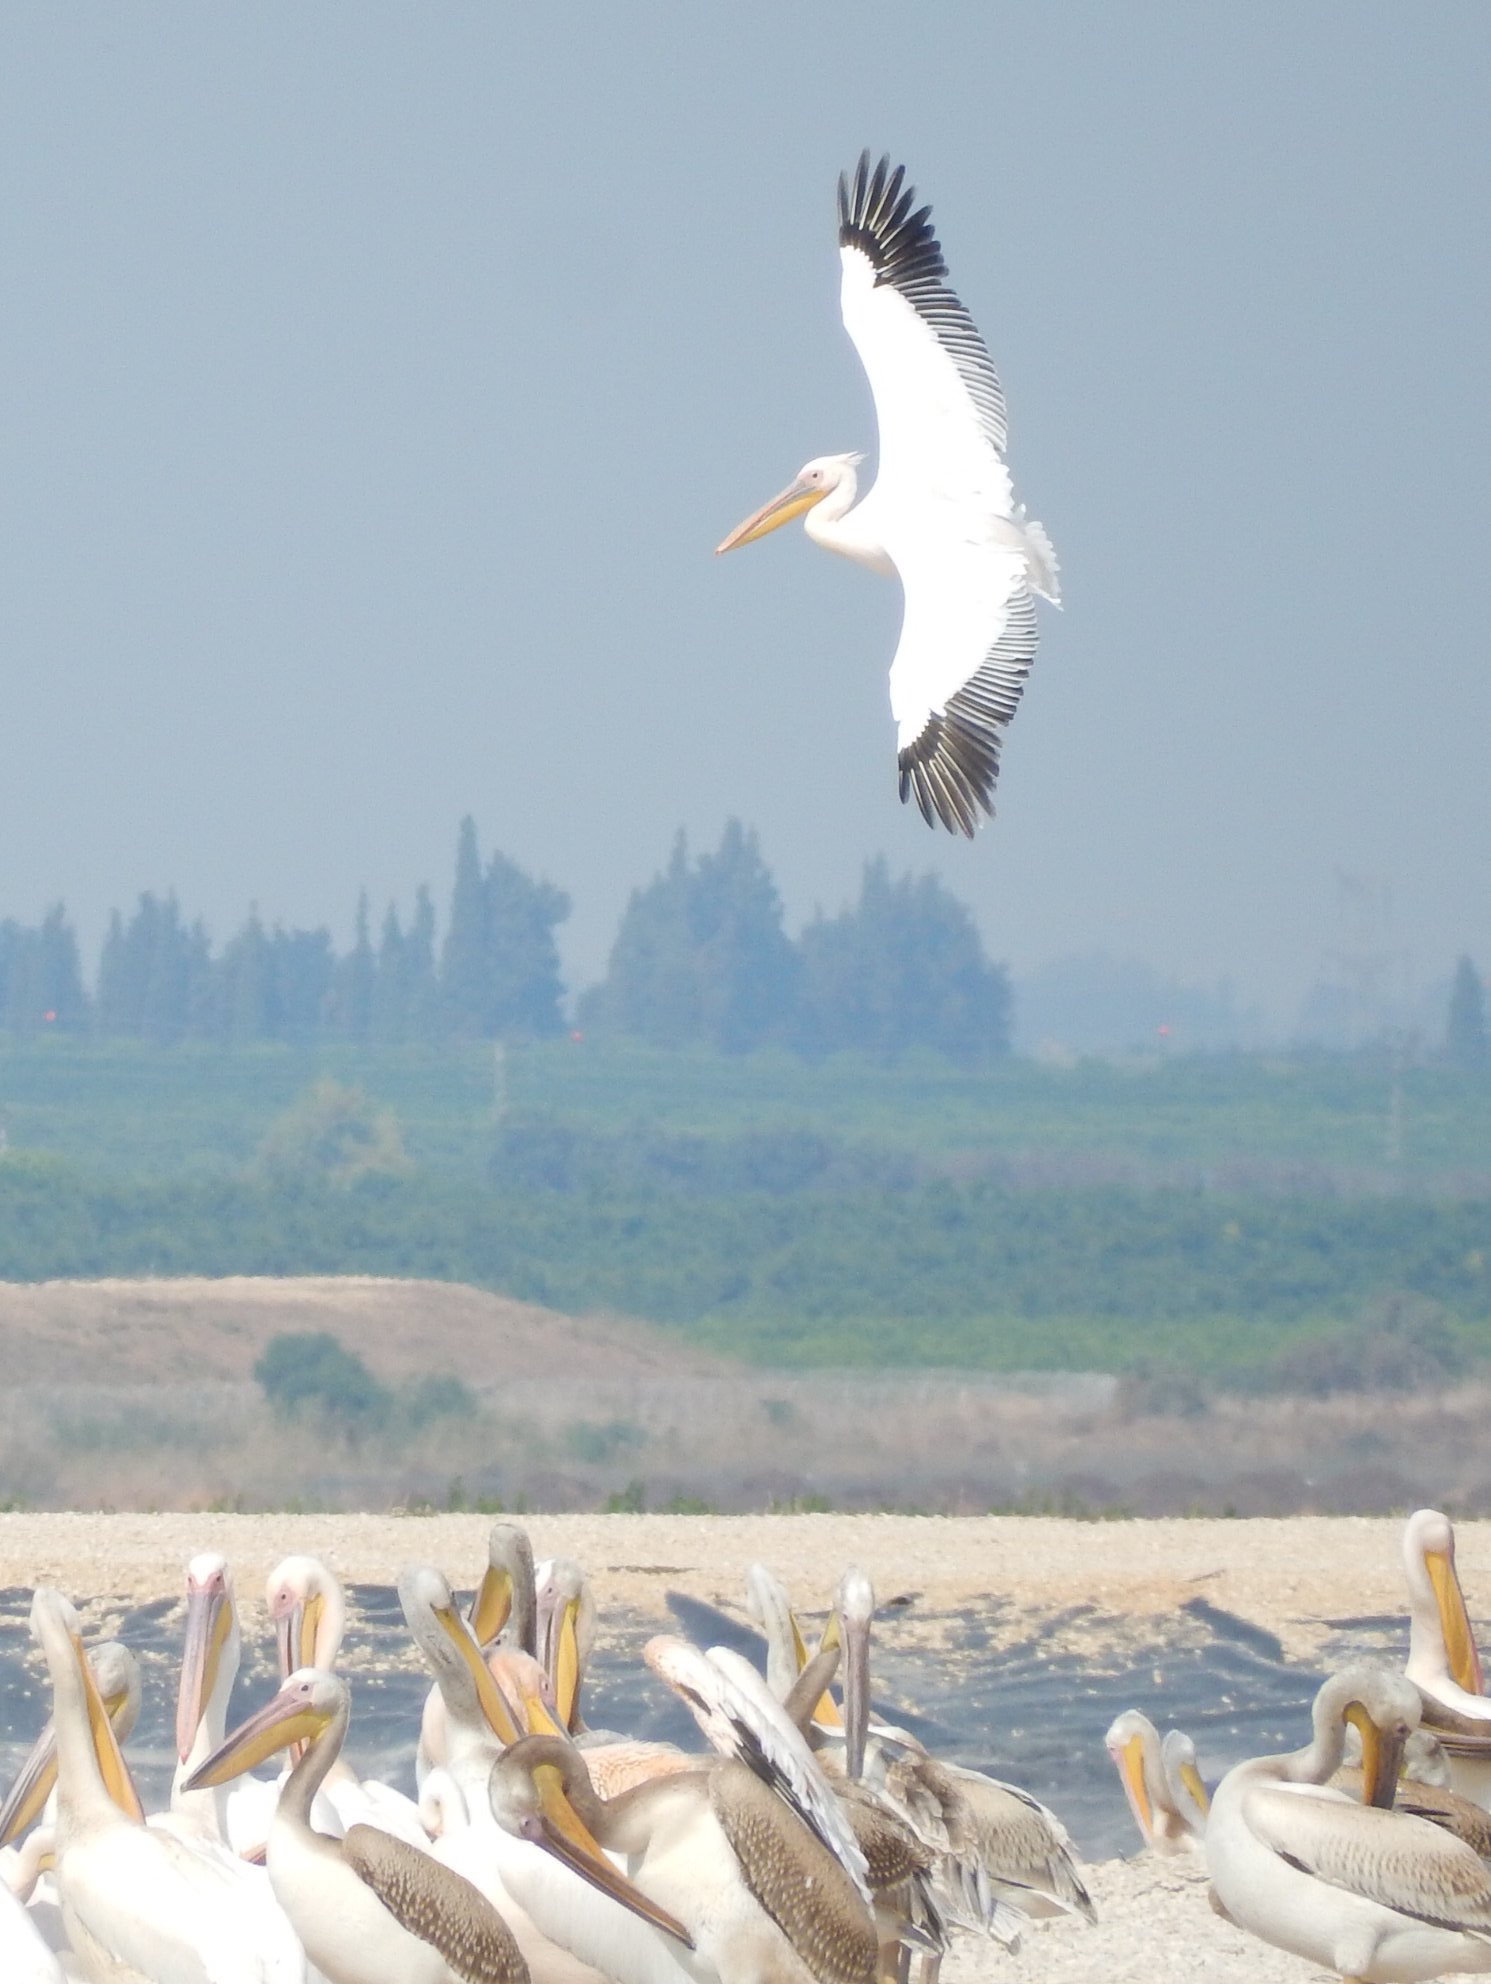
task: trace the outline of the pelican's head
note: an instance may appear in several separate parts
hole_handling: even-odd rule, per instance
[[[817,457],[804,465],[792,483],[744,521],[717,546],[717,555],[762,537],[839,492],[846,492],[845,501],[837,507],[839,515],[852,503],[857,485],[855,469],[865,459],[861,453],[850,453]]]
[[[449,1715],[474,1722],[478,1714],[501,1744],[512,1744],[522,1732],[483,1657],[470,1628],[460,1614],[445,1576],[432,1565],[407,1565],[398,1578],[398,1592],[405,1619],[435,1679]]]
[[[292,1673],[269,1702],[225,1738],[224,1742],[187,1780],[183,1788],[190,1791],[225,1783],[280,1751],[313,1741],[339,1718],[344,1727],[350,1705],[346,1683],[329,1671],[302,1669]]]
[[[1154,1760],[1158,1759],[1159,1735],[1151,1721],[1137,1710],[1127,1710],[1114,1720],[1105,1737],[1105,1745],[1118,1773],[1132,1813],[1147,1847],[1155,1843],[1157,1828],[1152,1790]]]
[[[1345,1728],[1355,1726],[1362,1744],[1363,1803],[1392,1807],[1404,1746],[1421,1719],[1419,1690],[1403,1675],[1366,1662],[1353,1664],[1330,1677],[1318,1692],[1312,1711],[1318,1743],[1330,1725],[1335,1725],[1334,1748],[1337,1762],[1344,1751]]]
[[[293,1555],[283,1560],[270,1574],[266,1584],[266,1605],[277,1636],[281,1679],[302,1668],[319,1667],[330,1671],[334,1666],[344,1624],[342,1593],[338,1582],[317,1558]]]
[[[1403,1549],[1411,1602],[1409,1675],[1432,1689],[1438,1669],[1468,1694],[1481,1694],[1484,1684],[1481,1661],[1456,1568],[1453,1525],[1442,1512],[1424,1508],[1410,1516],[1404,1530]]]

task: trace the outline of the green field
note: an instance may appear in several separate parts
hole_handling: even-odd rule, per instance
[[[1012,1061],[967,1071],[930,1058],[897,1064],[649,1053],[571,1042],[493,1050],[159,1050],[50,1041],[0,1054],[0,1105],[10,1147],[0,1166],[0,1277],[157,1273],[381,1273],[463,1279],[572,1311],[607,1309],[641,1316],[758,1363],[1184,1370],[1203,1375],[1256,1374],[1303,1342],[1427,1315],[1447,1371],[1491,1357],[1491,1082],[1435,1068],[1392,1069],[1367,1062],[1187,1060],[1134,1069],[1094,1064],[1058,1070]],[[394,1114],[409,1166],[343,1186],[311,1167],[287,1178],[258,1161],[269,1126],[328,1074]]]
[[[1430,1065],[1395,1072],[1383,1062],[1324,1058],[1187,1058],[1128,1066],[1092,1061],[1061,1069],[1010,1059],[964,1069],[930,1054],[890,1064],[841,1055],[816,1063],[785,1054],[736,1057],[562,1041],[507,1047],[500,1074],[490,1044],[442,1048],[264,1047],[228,1051],[56,1040],[0,1047],[0,1117],[12,1148],[48,1151],[99,1175],[159,1178],[236,1170],[251,1162],[270,1124],[321,1074],[358,1086],[395,1114],[412,1158],[421,1168],[447,1176],[486,1177],[492,1160],[499,1089],[508,1122],[614,1137],[667,1135],[727,1139],[768,1131],[805,1132],[947,1168],[996,1160],[1160,1170],[1223,1168],[1342,1173],[1316,1182],[1333,1191],[1383,1183],[1431,1192],[1491,1178],[1491,1078]]]

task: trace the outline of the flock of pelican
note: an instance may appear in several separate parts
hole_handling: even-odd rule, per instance
[[[1402,1540],[1410,1603],[1410,1649],[1403,1672],[1358,1662],[1325,1679],[1313,1703],[1311,1740],[1297,1751],[1238,1762],[1208,1795],[1190,1739],[1174,1729],[1163,1739],[1144,1715],[1130,1710],[1114,1721],[1106,1740],[1147,1848],[1160,1855],[1194,1855],[1210,1877],[1210,1902],[1219,1914],[1258,1937],[1346,1977],[1389,1984],[1491,1968],[1491,1706],[1456,1567],[1452,1525],[1439,1511],[1420,1510],[1408,1520]]]
[[[242,1644],[233,1581],[223,1557],[204,1553],[187,1566],[185,1639],[176,1716],[177,1765],[167,1809],[146,1816],[124,1756],[140,1705],[139,1666],[118,1642],[85,1647],[74,1607],[54,1589],[35,1592],[30,1621],[51,1681],[53,1711],[0,1808],[0,1981],[11,1984],[79,1978],[110,1984],[649,1984],[891,1984],[918,1958],[930,1977],[955,1930],[1014,1944],[1027,1917],[1094,1910],[1062,1825],[1025,1792],[932,1758],[914,1738],[871,1713],[869,1687],[870,1582],[851,1570],[812,1654],[786,1593],[763,1566],[752,1569],[748,1595],[770,1649],[764,1675],[737,1653],[662,1635],[645,1646],[646,1665],[691,1711],[706,1745],[696,1751],[587,1728],[580,1703],[597,1617],[581,1568],[562,1558],[536,1567],[523,1530],[498,1522],[475,1598],[463,1613],[442,1571],[414,1565],[397,1582],[405,1621],[432,1679],[417,1737],[414,1800],[358,1775],[346,1755],[353,1691],[337,1667],[345,1611],[338,1581],[316,1559],[290,1558],[270,1576],[266,1597],[277,1640],[279,1688],[235,1729],[226,1722]]]
[[[227,1716],[242,1646],[233,1579],[222,1556],[203,1553],[188,1565],[174,1776],[167,1808],[146,1816],[124,1757],[142,1699],[137,1661],[116,1641],[85,1647],[76,1611],[58,1591],[36,1591],[30,1621],[51,1681],[52,1713],[0,1806],[0,1984],[526,1984],[905,1984],[913,1959],[929,1984],[953,1935],[973,1933],[1013,1949],[1032,1917],[1096,1917],[1082,1870],[1060,1821],[1023,1790],[940,1759],[871,1709],[869,1670],[874,1594],[864,1573],[849,1569],[813,1651],[785,1590],[762,1565],[750,1569],[746,1605],[767,1641],[764,1673],[735,1651],[660,1635],[644,1647],[646,1665],[689,1709],[705,1742],[698,1750],[588,1728],[580,1705],[597,1616],[585,1574],[566,1558],[536,1565],[524,1530],[497,1522],[476,1594],[463,1612],[443,1572],[417,1564],[398,1578],[398,1600],[431,1682],[417,1734],[414,1799],[358,1774],[346,1753],[353,1693],[338,1665],[346,1613],[340,1585],[319,1560],[294,1556],[273,1571],[265,1594],[278,1649],[278,1689],[234,1729]],[[1208,1793],[1190,1740],[1127,1711],[1106,1741],[1148,1850],[1204,1865],[1215,1910],[1240,1928],[1351,1979],[1399,1981],[1491,1967],[1491,1712],[1444,1515],[1420,1510],[1404,1532],[1412,1632],[1404,1671],[1358,1663],[1328,1677],[1315,1699],[1310,1741],[1298,1751],[1239,1762]]]

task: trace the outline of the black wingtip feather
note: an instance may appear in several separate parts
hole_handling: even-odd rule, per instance
[[[883,155],[872,171],[868,151],[862,153],[851,184],[843,174],[839,183],[839,239],[841,246],[855,246],[865,253],[876,272],[876,281],[903,288],[940,281],[947,273],[941,247],[930,221],[930,205],[912,211],[916,190],[905,182],[905,166],[891,167],[889,155]]]
[[[998,744],[981,726],[961,719],[954,698],[950,700],[947,711],[934,713],[918,737],[898,755],[900,797],[903,803],[913,797],[926,823],[974,838],[981,814],[993,816],[993,793],[999,770]]]

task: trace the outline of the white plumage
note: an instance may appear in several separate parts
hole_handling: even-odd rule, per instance
[[[839,186],[842,316],[870,379],[879,430],[879,467],[874,487],[856,507],[858,455],[822,456],[806,464],[792,484],[733,531],[718,549],[735,549],[801,514],[811,539],[871,568],[900,576],[905,599],[903,627],[889,678],[903,800],[913,797],[926,820],[972,836],[981,812],[991,813],[1003,730],[1015,713],[1037,646],[1034,593],[1059,601],[1057,563],[1049,536],[1015,504],[1006,459],[1006,409],[1000,382],[974,323],[948,282],[945,262],[926,207],[914,208],[914,191],[885,157],[872,169],[867,152]]]

